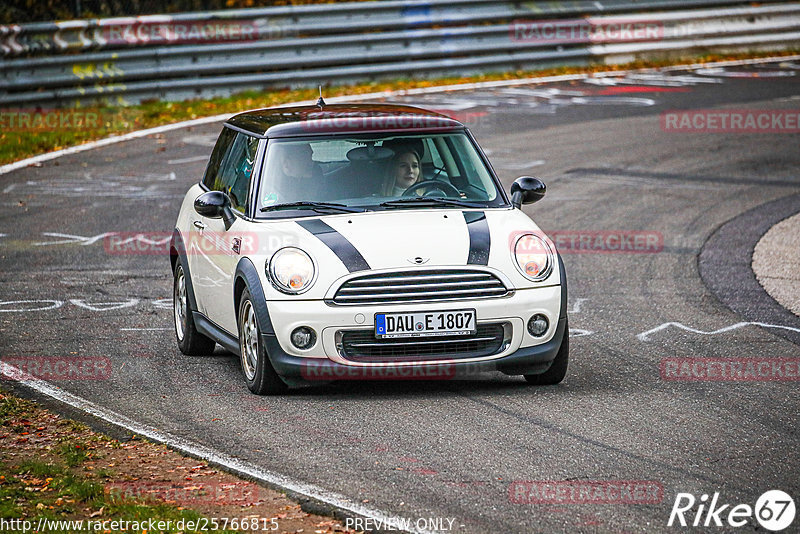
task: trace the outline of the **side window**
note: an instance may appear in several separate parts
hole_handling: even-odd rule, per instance
[[[231,200],[232,208],[241,212],[245,212],[247,207],[247,198],[258,146],[258,139],[242,133],[233,132],[235,136],[229,149],[219,165],[219,170],[210,189],[226,192]]]
[[[214,148],[203,179],[203,183],[208,189],[213,190],[215,181],[219,171],[221,162],[227,153],[236,134],[236,132],[225,126],[219,136]]]

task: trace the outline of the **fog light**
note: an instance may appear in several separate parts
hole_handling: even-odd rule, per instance
[[[549,322],[545,315],[540,314],[536,314],[529,319],[527,326],[528,332],[535,337],[540,337],[544,335],[547,331],[549,326]]]
[[[316,342],[316,335],[313,329],[309,327],[302,326],[293,330],[291,334],[291,342],[297,349],[304,350],[311,348]]]

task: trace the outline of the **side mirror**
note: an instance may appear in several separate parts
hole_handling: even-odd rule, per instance
[[[540,200],[545,196],[546,190],[546,185],[540,179],[529,176],[524,176],[516,179],[511,186],[512,204],[515,208],[521,208],[522,204],[528,204],[536,202]]]
[[[222,218],[227,231],[235,220],[235,217],[232,211],[229,197],[224,193],[220,191],[210,191],[199,196],[194,203],[194,208],[196,212],[202,216],[210,218]]]

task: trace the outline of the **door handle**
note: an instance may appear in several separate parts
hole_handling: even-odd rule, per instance
[[[206,227],[206,225],[200,221],[199,220],[195,220],[194,222],[193,220],[193,225],[197,228],[201,230],[205,229]]]

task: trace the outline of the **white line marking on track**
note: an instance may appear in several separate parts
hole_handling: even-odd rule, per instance
[[[573,328],[569,328],[569,335],[571,338],[589,336],[593,334],[595,332],[591,331],[582,329]]]
[[[93,311],[107,311],[126,308],[134,306],[139,302],[139,299],[133,298],[123,302],[111,302],[93,303],[91,304],[82,299],[70,299],[69,302],[79,307]]]
[[[155,308],[160,309],[167,309],[171,310],[173,307],[173,298],[162,298],[153,301],[152,303]]]
[[[92,237],[86,237],[68,234],[45,232],[42,235],[50,237],[59,237],[64,239],[59,241],[43,242],[34,243],[33,246],[44,246],[60,244],[72,244],[79,243],[84,246],[91,245],[107,236],[116,235],[116,232],[108,232]]]
[[[10,185],[3,189],[3,193],[9,193],[18,185],[16,184],[10,184]]]
[[[167,331],[172,330],[171,328],[120,328],[120,331]]]
[[[609,76],[623,76],[631,72],[653,72],[652,68],[632,71],[607,71],[590,74],[582,74],[539,77],[450,85],[413,89],[334,97],[327,99],[328,103],[342,103],[394,96],[429,94],[443,92],[534,84],[608,77]],[[234,114],[223,114],[214,116],[185,121],[115,136],[43,154],[0,166],[0,175],[38,163],[129,140],[188,127],[202,125],[226,120]],[[701,68],[750,65],[760,64],[778,61],[793,61],[800,60],[800,55],[714,62],[678,65],[660,69],[663,72]],[[316,101],[311,100],[285,104],[295,106],[314,105]]]
[[[580,313],[582,308],[582,304],[590,299],[586,298],[576,298],[571,309],[568,309],[568,313],[575,314]]]
[[[708,331],[704,331],[689,327],[679,322],[667,322],[655,328],[641,333],[637,335],[637,339],[644,342],[650,341],[649,336],[670,327],[675,327],[688,332],[704,335],[714,335],[738,329],[750,325],[768,328],[783,329],[800,333],[800,329],[787,326],[756,322],[741,322],[716,330]]]
[[[344,496],[309,483],[293,479],[287,476],[264,469],[250,462],[224,454],[206,446],[158,430],[100,406],[41,380],[21,380],[19,383],[41,394],[48,396],[136,434],[165,445],[184,454],[221,466],[233,472],[311,498],[360,516],[374,519],[386,524],[397,524],[398,517],[351,500]],[[12,376],[24,376],[20,370],[10,365],[5,365],[12,373],[19,373]],[[428,532],[420,529],[412,529],[408,532],[424,534]]]
[[[0,312],[24,312],[43,311],[55,309],[62,306],[64,302],[57,300],[18,300],[16,301],[0,301]],[[25,305],[28,304],[32,304],[40,307],[28,308],[22,308],[2,309],[4,306],[15,305],[19,304]]]

